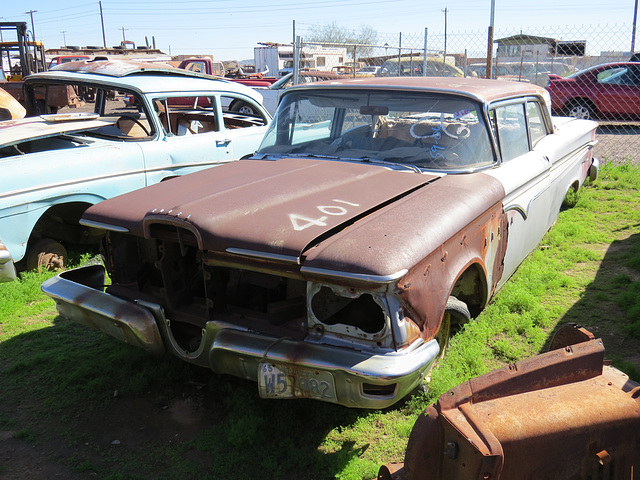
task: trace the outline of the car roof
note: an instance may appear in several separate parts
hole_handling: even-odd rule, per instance
[[[355,89],[359,88],[389,90],[405,90],[438,93],[458,94],[474,98],[480,101],[490,103],[497,100],[530,95],[546,98],[546,90],[534,84],[528,83],[487,79],[452,77],[364,77],[353,79],[335,80],[292,86],[286,91],[294,91],[302,89],[329,89],[344,88]]]
[[[128,75],[144,73],[166,73],[171,74],[176,73],[191,76],[194,72],[176,68],[169,64],[161,62],[149,62],[130,60],[106,60],[99,57],[92,60],[83,60],[76,62],[69,62],[63,65],[59,65],[53,68],[52,71],[65,71],[87,73],[92,73],[115,77],[123,77]]]
[[[640,65],[640,62],[626,62],[611,62],[600,64],[594,65],[574,72],[567,76],[563,77],[557,76],[557,75],[549,79],[554,82],[563,81],[574,79],[594,71],[612,68],[622,68],[627,66]]]
[[[261,103],[263,98],[258,92],[244,85],[221,78],[180,69],[167,64],[121,60],[108,61],[100,60],[71,62],[58,65],[47,72],[43,72],[31,75],[25,79],[25,84],[53,81],[61,83],[70,82],[83,82],[113,86],[114,88],[135,89],[143,93],[184,92],[194,92],[216,90],[244,94]],[[178,80],[179,86],[175,85]]]

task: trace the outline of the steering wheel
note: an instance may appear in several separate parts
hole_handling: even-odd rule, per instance
[[[133,121],[136,124],[140,127],[147,136],[150,136],[150,132],[144,124],[138,119],[131,115],[127,114],[122,114],[118,120],[117,119],[116,125],[119,129],[119,122],[124,119]]]
[[[414,131],[417,126],[426,121],[433,123],[432,117],[424,117],[420,119],[411,126],[410,131],[411,136],[416,139],[436,138],[437,139],[442,136],[442,132],[449,137],[455,139],[465,139],[469,137],[471,133],[471,130],[465,122],[461,121],[453,123],[445,123],[442,115],[441,117],[438,130],[431,128],[434,130],[430,133],[425,135],[420,135]],[[455,128],[454,132],[448,131],[453,128]]]
[[[454,139],[465,139],[469,137],[471,133],[470,129],[466,123],[460,121],[455,123],[449,123],[445,124],[443,130],[446,135]],[[448,130],[453,128],[455,128],[455,133],[452,133]]]

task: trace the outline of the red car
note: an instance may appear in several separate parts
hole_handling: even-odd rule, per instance
[[[640,117],[640,62],[617,62],[595,66],[575,73],[566,77],[550,74],[546,87],[551,97],[553,114],[564,115],[587,119],[594,118],[622,118],[627,119]]]

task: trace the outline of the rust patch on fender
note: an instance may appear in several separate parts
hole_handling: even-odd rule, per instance
[[[475,302],[483,307],[493,293],[496,285],[502,276],[507,237],[503,233],[507,219],[502,210],[502,204],[498,202],[463,229],[449,239],[410,270],[408,274],[398,282],[398,292],[405,302],[410,317],[421,329],[423,338],[430,339],[437,334],[446,306],[447,300],[458,278],[468,269],[475,264],[482,273],[484,285],[478,287]]]

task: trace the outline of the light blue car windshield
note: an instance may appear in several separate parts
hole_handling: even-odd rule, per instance
[[[429,169],[468,169],[486,166],[494,163],[494,155],[480,105],[468,99],[452,95],[421,94],[413,92],[349,90],[330,90],[307,92],[292,92],[285,95],[258,152],[271,155],[314,156],[398,163]]]

